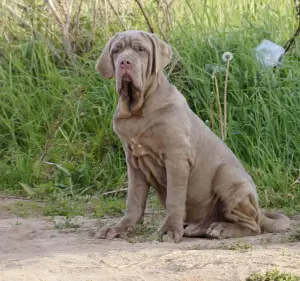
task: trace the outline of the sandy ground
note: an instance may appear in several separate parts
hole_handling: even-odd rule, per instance
[[[4,211],[0,211],[0,280],[7,281],[93,281],[135,281],[144,280],[149,281],[166,280],[195,281],[206,280],[238,281],[243,280],[254,271],[264,272],[269,269],[277,268],[281,271],[300,274],[300,242],[286,243],[290,234],[280,235],[273,235],[267,234],[235,240],[184,239],[181,243],[177,244],[154,242],[130,243],[125,239],[110,241],[96,239],[90,235],[90,231],[108,222],[80,217],[74,219],[82,227],[75,229],[55,229],[54,225],[63,220],[57,217],[54,222],[46,218],[31,218],[21,219]],[[294,225],[300,222],[295,220]]]

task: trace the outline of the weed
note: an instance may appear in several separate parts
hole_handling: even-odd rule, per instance
[[[239,251],[243,251],[251,249],[252,247],[251,243],[245,242],[244,240],[240,239],[236,239],[232,241],[222,241],[214,240],[214,243],[203,243],[194,245],[185,249],[190,250],[198,250],[215,249],[234,250]]]
[[[69,218],[63,218],[63,221],[61,222],[54,222],[54,229],[76,229],[81,227],[81,225],[79,224],[73,223],[71,219]]]
[[[127,234],[127,240],[131,243],[150,241],[159,240],[159,238],[157,234],[157,231],[159,227],[163,220],[163,212],[160,210],[156,209],[155,213],[151,215],[146,219],[144,219],[134,227],[134,229]]]
[[[6,211],[10,213],[19,217],[25,218],[29,217],[50,216],[64,216],[70,218],[77,216],[87,216],[97,218],[119,216],[123,214],[125,207],[125,202],[124,198],[104,198],[100,200],[96,199],[75,197],[77,198],[58,197],[57,200],[46,200],[43,202],[36,202],[33,200],[22,200],[7,204],[3,204],[0,206],[0,210]]]
[[[252,245],[251,244],[246,242],[241,239],[239,239],[235,240],[233,243],[225,245],[224,244],[224,248],[230,250],[240,250],[238,251],[248,250],[252,248]]]
[[[26,201],[22,200],[23,201],[18,201],[13,203],[7,204],[3,204],[0,208],[12,214],[22,218],[32,217],[36,217],[41,215],[42,214],[43,206],[35,202],[30,201]]]
[[[277,269],[273,269],[275,270],[268,271],[264,274],[256,273],[251,274],[245,281],[299,281],[300,279],[300,277],[289,273],[280,273]]]
[[[290,234],[290,235],[287,240],[290,242],[296,242],[300,241],[300,228],[296,229]]]

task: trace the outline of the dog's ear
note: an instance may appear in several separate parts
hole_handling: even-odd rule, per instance
[[[106,44],[96,64],[96,68],[95,66],[96,71],[100,73],[104,78],[109,79],[113,77],[114,73],[114,69],[112,60],[110,52],[111,47],[113,39],[114,38],[110,38],[108,42]]]
[[[149,35],[153,45],[153,52],[154,50],[153,59],[153,72],[155,71],[156,74],[163,69],[170,63],[172,55],[172,50],[170,46],[165,42],[160,39],[154,34]]]

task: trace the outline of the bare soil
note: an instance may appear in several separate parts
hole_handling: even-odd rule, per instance
[[[55,217],[54,220],[45,217],[31,218],[19,218],[5,210],[0,212],[0,280],[7,281],[97,281],[141,281],[173,280],[188,281],[218,281],[241,281],[255,271],[264,272],[270,269],[277,268],[281,271],[300,275],[300,242],[290,242],[293,232],[298,228],[300,220],[296,218],[293,222],[294,230],[284,234],[264,234],[259,236],[240,239],[215,240],[201,239],[185,239],[179,244],[157,242],[145,239],[145,234],[135,234],[144,238],[135,240],[124,238],[111,241],[96,239],[89,234],[93,232],[103,225],[114,223],[118,218],[105,220],[80,217],[72,218],[72,224],[67,225],[63,217]],[[9,199],[1,198],[0,204],[7,204]]]

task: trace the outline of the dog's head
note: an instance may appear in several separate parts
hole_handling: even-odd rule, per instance
[[[96,69],[104,78],[109,79],[113,77],[116,79],[116,89],[121,98],[128,101],[130,107],[130,111],[135,111],[140,109],[144,98],[144,94],[147,89],[149,82],[153,76],[158,74],[171,60],[172,52],[170,46],[153,34],[142,31],[134,30],[130,30],[124,32],[118,33],[109,40],[103,50],[101,55],[96,64]]]

